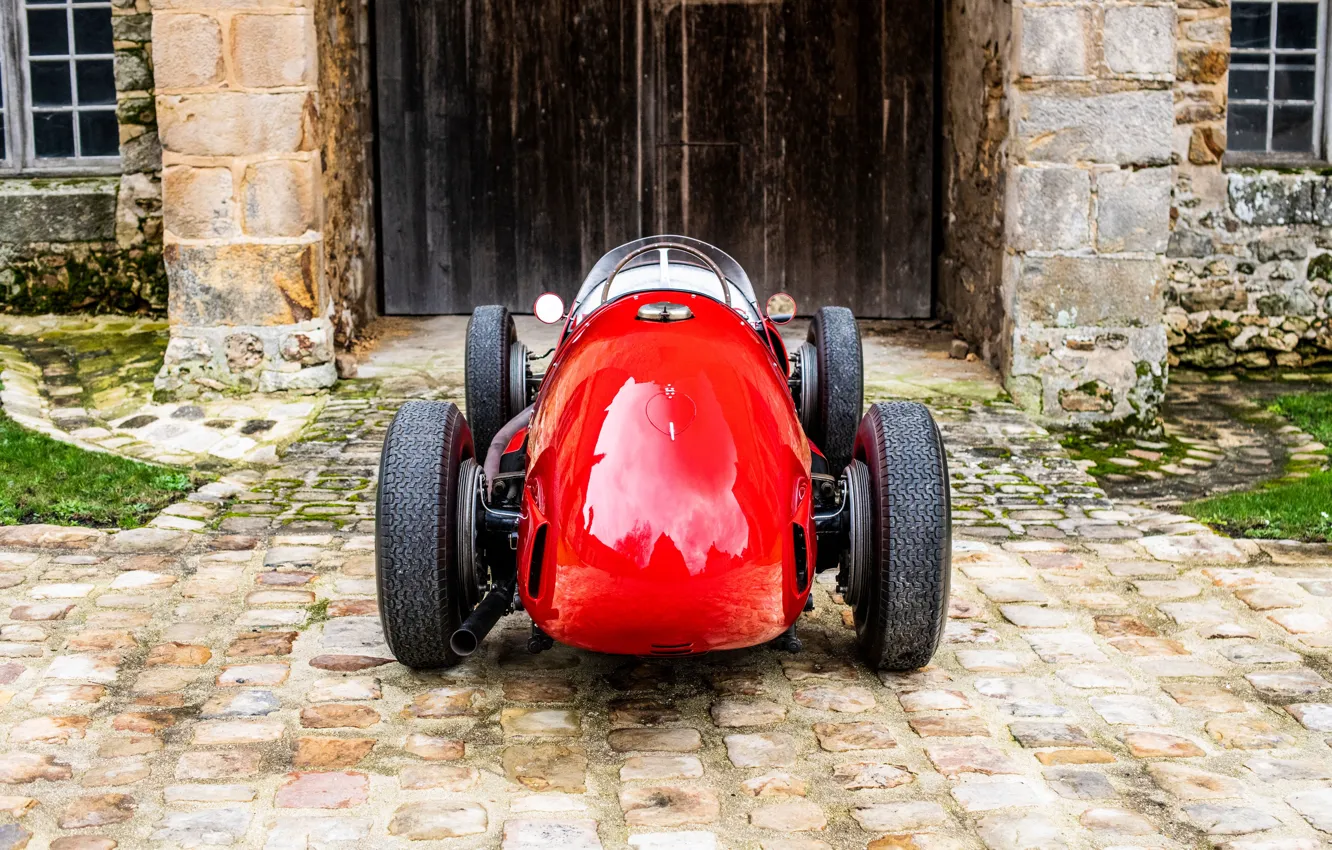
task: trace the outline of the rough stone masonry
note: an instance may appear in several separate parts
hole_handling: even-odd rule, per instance
[[[162,139],[166,263],[171,282],[169,304],[172,338],[158,382],[159,389],[183,394],[231,388],[265,391],[327,387],[336,380],[328,292],[324,280],[314,12],[303,5],[166,0],[155,5],[153,20],[159,125]]]

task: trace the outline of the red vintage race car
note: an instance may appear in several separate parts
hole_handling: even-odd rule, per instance
[[[399,661],[413,668],[449,667],[472,653],[501,617],[518,608],[531,615],[534,653],[558,642],[592,651],[643,656],[682,656],[770,643],[796,651],[795,622],[808,605],[815,573],[837,568],[839,591],[853,608],[860,653],[875,669],[910,670],[926,664],[938,645],[945,621],[951,554],[949,481],[941,434],[925,406],[903,402],[874,404],[864,416],[861,344],[857,324],[847,309],[823,307],[812,317],[807,342],[789,354],[777,329],[795,314],[795,301],[779,293],[761,311],[746,273],[725,252],[697,240],[669,235],[638,240],[611,251],[594,266],[567,313],[557,295],[542,295],[534,306],[538,319],[565,324],[547,371],[539,376],[504,307],[478,307],[467,329],[466,403],[471,425],[453,403],[414,400],[401,406],[384,438],[377,506],[378,600],[387,641]]]

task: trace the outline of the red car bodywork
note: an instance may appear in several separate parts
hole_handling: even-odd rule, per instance
[[[518,585],[523,605],[536,624],[558,642],[594,651],[644,655],[681,655],[756,645],[775,638],[792,625],[804,607],[814,573],[816,535],[812,519],[811,446],[801,428],[787,382],[787,361],[775,326],[765,319],[761,331],[734,310],[708,297],[677,291],[650,291],[628,295],[603,305],[566,331],[543,381],[530,427],[510,445],[526,444],[527,470],[518,547]],[[687,305],[694,318],[672,323],[637,319],[642,305],[665,301]],[[803,542],[804,581],[796,576]]]

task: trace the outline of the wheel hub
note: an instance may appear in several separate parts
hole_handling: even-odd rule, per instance
[[[509,384],[508,403],[510,416],[515,415],[528,406],[528,349],[522,342],[516,341],[511,344],[509,359]]]
[[[872,524],[870,483],[866,465],[859,461],[852,461],[845,470],[847,507],[849,514],[849,529],[847,550],[845,556],[845,599],[854,609],[866,596],[870,573]]]
[[[473,459],[463,460],[459,469],[457,535],[457,564],[465,611],[470,611],[478,604],[485,588],[489,583],[489,576],[480,559],[477,544],[478,501],[481,497],[483,473],[481,469]]]

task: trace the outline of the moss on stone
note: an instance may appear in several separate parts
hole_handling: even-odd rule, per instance
[[[32,252],[12,260],[0,271],[0,312],[22,314],[67,313],[110,313],[164,315],[167,297],[167,279],[161,250],[156,248],[106,249],[93,247],[86,250],[45,253]]]
[[[1332,281],[1332,254],[1326,253],[1322,253],[1310,260],[1307,267],[1307,279],[1311,281],[1321,279],[1327,281]]]

